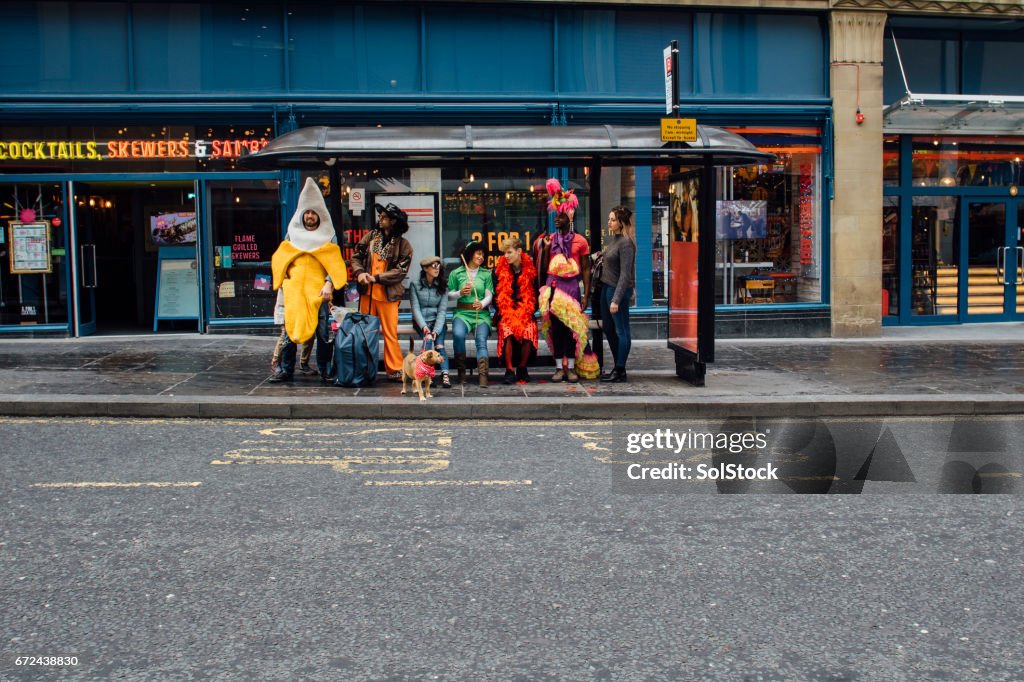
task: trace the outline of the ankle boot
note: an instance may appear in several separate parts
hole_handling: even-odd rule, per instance
[[[619,367],[615,367],[610,373],[601,377],[601,382],[610,383],[617,383],[626,382],[627,378],[625,368]]]
[[[477,363],[479,376],[478,378],[480,387],[486,388],[488,384],[489,358],[485,357],[483,358],[479,358]]]
[[[454,353],[454,362],[457,374],[458,383],[461,385],[465,383],[466,367],[466,353]]]

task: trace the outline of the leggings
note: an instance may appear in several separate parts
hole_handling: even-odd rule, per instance
[[[553,349],[553,353],[556,365],[564,358],[575,359],[576,353],[576,344],[572,331],[567,327],[555,316],[551,314],[550,321],[551,319],[550,333]]]
[[[505,341],[504,348],[502,352],[506,367],[510,372],[518,368],[525,368],[534,349],[532,342],[527,340],[520,341],[513,336],[508,336]]]

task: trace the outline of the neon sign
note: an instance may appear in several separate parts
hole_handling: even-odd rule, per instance
[[[260,150],[268,144],[269,140],[262,138],[258,139],[168,140],[145,139],[111,140],[106,142],[65,140],[45,141],[32,140],[0,141],[0,161],[52,161],[56,160],[79,161],[163,159],[203,159],[238,158],[244,150],[255,152]]]

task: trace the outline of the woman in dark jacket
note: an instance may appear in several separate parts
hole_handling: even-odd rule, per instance
[[[426,349],[436,349],[443,357],[442,370],[442,387],[451,388],[448,359],[444,346],[446,327],[446,313],[448,301],[447,283],[441,259],[435,255],[422,260],[419,280],[412,283],[410,291],[413,319],[416,330],[425,341]]]
[[[608,226],[611,236],[608,244],[603,250],[603,270],[601,276],[601,310],[602,328],[607,336],[614,360],[614,367],[612,371],[601,376],[601,382],[627,382],[625,365],[631,348],[631,335],[629,319],[629,308],[635,287],[635,267],[636,245],[631,233],[632,225],[632,213],[627,207],[620,205],[612,209],[608,217]]]

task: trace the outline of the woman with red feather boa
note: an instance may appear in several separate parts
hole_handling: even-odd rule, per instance
[[[538,346],[538,330],[534,315],[537,306],[536,269],[530,256],[523,252],[523,243],[517,238],[505,239],[501,246],[505,256],[499,258],[494,270],[497,309],[500,317],[497,327],[498,350],[505,363],[506,369],[503,383],[510,384],[514,382],[525,383],[529,381],[527,366],[530,356]]]

